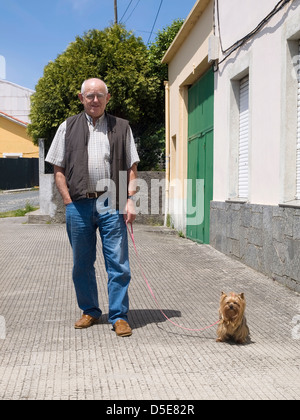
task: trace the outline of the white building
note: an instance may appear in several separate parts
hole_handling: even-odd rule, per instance
[[[184,232],[188,238],[201,243],[209,243],[219,250],[294,289],[300,290],[300,12],[300,0],[198,0],[163,59],[169,68],[169,80],[166,84],[166,130],[167,188],[166,192],[167,214],[175,228]],[[183,189],[185,179],[192,180],[190,188]],[[192,219],[194,208],[201,217]],[[172,183],[178,182],[179,188],[172,188]],[[203,202],[197,201],[199,195]]]
[[[218,70],[215,75],[214,164],[214,177],[213,200],[211,204],[211,245],[295,289],[300,289],[300,77],[300,42],[300,1],[256,0],[228,0],[216,2],[217,23],[216,34],[220,40],[221,49]]]
[[[30,98],[34,91],[30,89],[25,88],[18,85],[5,80],[0,80],[0,111],[26,123],[30,122],[29,118],[30,108]]]

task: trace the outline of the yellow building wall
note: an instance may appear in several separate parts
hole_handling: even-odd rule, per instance
[[[213,26],[214,4],[213,0],[198,0],[174,41],[163,59],[164,64],[168,64],[169,81],[166,85],[166,183],[166,213],[172,217],[172,223],[177,230],[185,232],[186,224],[186,214],[187,192],[186,183],[188,172],[188,97],[189,87],[198,81],[212,65],[208,61],[209,39],[213,32]]]
[[[26,127],[0,116],[0,158],[2,158],[4,153],[23,153],[23,158],[39,158],[39,148],[33,144],[32,140],[27,134]]]

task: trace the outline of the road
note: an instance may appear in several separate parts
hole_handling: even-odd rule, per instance
[[[199,245],[178,236],[165,228],[134,224],[134,233],[139,256],[139,261],[129,240],[132,280],[130,288],[130,307],[129,320],[134,334],[128,338],[117,337],[108,321],[107,277],[100,239],[97,244],[96,272],[100,306],[103,311],[101,319],[92,327],[86,330],[75,330],[74,324],[81,314],[77,304],[72,278],[73,259],[65,224],[27,224],[26,217],[0,219],[0,400],[95,400],[108,403],[123,401],[129,406],[139,408],[144,400],[157,401],[156,406],[170,400],[182,406],[188,401],[197,408],[197,418],[203,415],[203,403],[194,400],[300,400],[300,295],[206,245]],[[246,315],[251,334],[251,342],[245,345],[216,342],[216,326],[201,332],[183,330],[170,323],[160,312],[145,283],[140,266],[145,274],[160,306],[171,322],[190,329],[202,329],[218,320],[218,308],[221,291],[244,292],[247,300]]]
[[[3,212],[15,210],[22,209],[26,206],[27,202],[33,206],[39,207],[39,190],[35,191],[28,191],[5,193],[0,193],[0,212]]]

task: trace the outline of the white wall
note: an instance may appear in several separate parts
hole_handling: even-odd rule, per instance
[[[30,108],[30,98],[34,91],[17,85],[13,83],[4,80],[0,80],[0,111],[4,111],[3,112],[26,123],[30,122],[29,118]]]
[[[219,0],[220,25],[223,44],[223,48],[225,49],[231,46],[238,40],[242,38],[254,29],[270,12],[278,2],[278,0]]]
[[[287,85],[287,38],[288,30],[293,20],[293,27],[297,21],[300,29],[300,0],[291,2],[265,25],[257,35],[231,55],[224,63],[220,64],[219,70],[216,74],[215,107],[214,201],[224,201],[235,198],[237,156],[236,150],[238,138],[237,115],[237,106],[235,94],[236,82],[249,72],[250,82],[250,98],[249,181],[249,202],[257,204],[277,205],[284,200],[285,194],[283,183],[284,175],[289,164],[283,143],[287,120],[283,118],[286,92],[282,87]],[[255,28],[258,24],[275,6],[278,0],[242,0],[226,0],[220,3],[221,36],[224,48],[229,46]]]

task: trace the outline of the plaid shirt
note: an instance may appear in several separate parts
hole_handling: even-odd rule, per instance
[[[99,180],[106,179],[110,179],[110,146],[107,131],[107,122],[105,114],[97,120],[95,127],[93,124],[92,118],[86,114],[90,133],[88,145],[88,165],[89,175],[88,192],[95,192],[97,183]],[[46,161],[53,165],[65,168],[65,145],[66,121],[60,125],[54,138],[46,158]],[[126,153],[127,164],[131,168],[135,163],[139,163],[139,158],[132,133],[130,129],[130,141],[127,142],[128,146]]]

